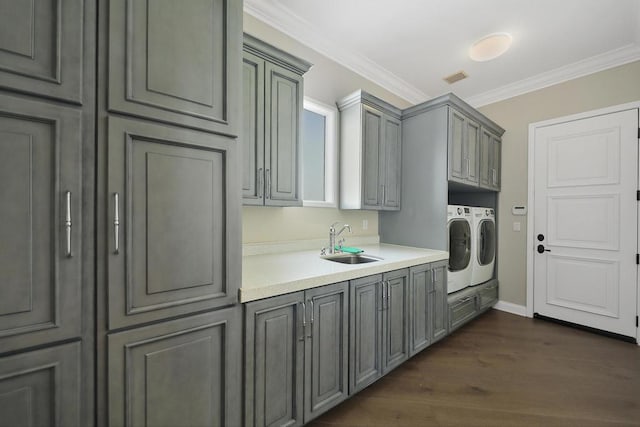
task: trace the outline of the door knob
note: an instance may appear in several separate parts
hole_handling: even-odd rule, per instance
[[[542,253],[546,251],[546,252],[550,252],[550,250],[549,249],[545,249],[544,245],[541,244],[537,246],[537,251],[538,253]]]
[[[537,240],[539,241],[543,241],[544,239],[544,235],[542,234],[538,234],[537,236]]]

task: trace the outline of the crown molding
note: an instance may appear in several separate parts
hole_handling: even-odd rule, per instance
[[[271,0],[244,0],[244,11],[249,14],[293,38],[318,52],[413,104],[423,102],[431,97],[414,86],[400,78],[388,70],[358,52],[354,52],[346,48],[338,41],[332,39],[321,31],[314,28],[314,26],[285,7]]]
[[[640,59],[640,44],[630,44],[620,48],[598,55],[546,72],[476,95],[464,98],[466,102],[476,108],[534,91],[581,77],[636,61]]]

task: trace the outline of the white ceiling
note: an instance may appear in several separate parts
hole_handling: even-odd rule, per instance
[[[413,104],[452,91],[477,107],[482,105],[640,59],[640,0],[323,0],[245,0],[245,11],[389,90]],[[468,47],[478,39],[493,32],[509,32],[513,37],[512,47],[506,54],[492,61],[479,63],[468,58]],[[446,83],[442,78],[462,70],[470,77],[452,85]]]

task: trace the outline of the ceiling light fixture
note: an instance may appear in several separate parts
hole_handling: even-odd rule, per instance
[[[469,50],[469,55],[472,60],[480,62],[488,61],[497,58],[506,52],[509,48],[512,42],[512,36],[507,33],[494,33],[486,36],[473,43]]]

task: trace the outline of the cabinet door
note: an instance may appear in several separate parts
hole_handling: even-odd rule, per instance
[[[401,125],[400,121],[390,117],[385,116],[384,121],[384,155],[381,156],[382,162],[381,168],[384,178],[382,196],[383,209],[388,210],[400,210],[401,188],[402,175],[401,172]]]
[[[399,365],[407,359],[409,350],[408,339],[408,270],[404,269],[384,274],[383,279],[386,289],[385,307],[383,321],[384,325],[383,370],[384,374]]]
[[[305,410],[304,419],[305,423],[321,414],[345,399],[348,395],[348,281],[336,284],[322,287],[306,291],[305,295],[306,307],[309,312],[307,338],[305,345]]]
[[[235,140],[199,132],[110,117],[108,123],[107,220],[109,329],[116,328],[230,304],[236,301],[239,278],[239,244],[236,240],[240,231],[239,196],[236,163],[237,149]]]
[[[466,163],[466,179],[470,185],[477,185],[479,181],[479,164],[480,128],[479,124],[467,118],[466,121],[464,143]]]
[[[68,344],[0,358],[0,425],[4,427],[25,426],[81,426],[80,416],[82,396],[80,383],[81,381],[80,342],[74,342]]]
[[[264,205],[264,199],[264,67],[265,61],[247,52],[243,53],[243,91],[242,98],[243,124],[241,141],[242,145],[242,183],[243,205]]]
[[[481,187],[490,188],[492,185],[493,178],[492,165],[493,150],[492,141],[492,135],[486,129],[482,129],[480,142],[479,183]]]
[[[431,342],[431,314],[429,305],[432,287],[432,270],[428,264],[410,268],[409,283],[409,325],[410,329],[409,336],[409,352],[411,356],[419,352],[428,346]]]
[[[493,150],[492,161],[492,168],[493,188],[499,191],[501,187],[501,139],[493,135],[492,139],[493,143],[492,146]]]
[[[303,102],[303,90],[302,77],[281,67],[267,62],[265,66],[265,83],[266,87],[265,104],[265,139],[265,204],[276,206],[302,206],[302,201],[300,196],[299,181],[299,142],[301,133],[300,124],[300,118]]]
[[[79,105],[82,101],[83,69],[82,71],[84,2],[80,0],[58,1],[53,0],[29,1],[2,1],[2,13],[0,13],[0,87],[73,102]]]
[[[108,41],[108,109],[146,118],[238,136],[239,120],[242,8],[242,3],[234,0],[191,0],[187,2],[178,2],[171,0],[144,0],[136,1],[114,0],[109,2]]]
[[[382,113],[368,106],[362,106],[362,147],[363,152],[362,177],[362,200],[363,208],[368,209],[380,209],[381,205],[383,169],[381,167],[381,156],[383,145],[383,126],[384,118]]]
[[[433,287],[430,298],[430,308],[432,329],[431,330],[431,342],[434,343],[448,334],[448,309],[447,292],[446,263],[433,264],[432,273]]]
[[[81,116],[79,110],[0,94],[0,283],[0,353],[81,335],[81,246],[81,172]]]
[[[382,296],[381,275],[377,275],[350,281],[350,336],[349,340],[350,352],[349,372],[350,378],[349,393],[352,394],[366,387],[382,376],[383,369],[381,357],[382,345],[382,315],[383,305]]]
[[[448,162],[449,180],[455,180],[461,182],[465,182],[467,166],[466,161],[464,144],[466,117],[452,108],[449,108],[449,115],[448,150]]]
[[[304,316],[303,303],[303,291],[246,304],[246,324],[245,349],[246,355],[245,378],[245,426],[297,426],[303,424],[303,375],[305,330],[302,325]]]
[[[241,306],[108,335],[108,363],[109,379],[108,384],[109,426],[213,426],[240,425],[241,375],[240,369],[241,339]]]

